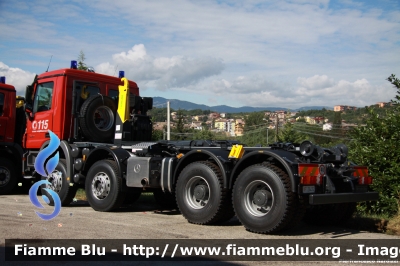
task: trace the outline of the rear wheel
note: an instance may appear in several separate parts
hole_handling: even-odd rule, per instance
[[[113,210],[121,206],[125,198],[126,194],[121,190],[122,184],[122,179],[119,175],[118,167],[115,161],[107,160],[103,160],[97,162],[90,168],[86,177],[85,186],[86,196],[89,203],[94,210],[104,212]]]
[[[17,179],[16,172],[13,162],[5,158],[0,158],[0,194],[8,194],[12,192],[13,192],[16,187],[17,183]]]
[[[286,173],[276,166],[268,163],[263,163],[248,167],[241,173],[234,184],[233,195],[233,204],[235,211],[237,217],[247,230],[258,233],[273,233],[282,230],[292,221],[296,205],[296,198],[293,192],[291,191],[290,180]]]
[[[177,181],[176,192],[177,203],[180,211],[189,222],[197,224],[211,224],[228,220],[234,215],[232,205],[230,201],[231,191],[227,189],[223,188],[223,184],[222,175],[218,167],[213,163],[206,161],[201,161],[192,163],[184,168]]]
[[[66,159],[60,159],[58,164],[53,172],[48,175],[47,177],[43,176],[40,178],[43,180],[47,180],[51,185],[42,185],[41,188],[42,195],[46,195],[50,201],[48,205],[54,206],[54,201],[52,197],[44,188],[50,189],[56,192],[59,196],[61,201],[61,206],[65,206],[69,205],[72,201],[76,193],[78,186],[75,185],[71,186],[70,179],[67,175],[66,164]]]

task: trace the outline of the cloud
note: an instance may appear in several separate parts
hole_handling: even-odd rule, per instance
[[[227,79],[215,80],[213,81],[210,90],[219,95],[225,94],[227,93],[240,94],[259,93],[264,91],[268,91],[273,93],[276,90],[282,89],[281,86],[270,81],[265,80],[265,79],[258,75],[255,75],[251,77],[240,76],[231,81],[225,80]]]
[[[17,95],[21,95],[21,96],[25,95],[25,92],[26,86],[32,83],[35,76],[35,74],[25,71],[19,68],[13,68],[8,66],[2,62],[0,62],[0,76],[5,76],[6,78],[6,83],[12,85],[16,88],[17,92]]]
[[[155,57],[148,54],[144,45],[140,44],[134,46],[127,52],[121,52],[112,56],[112,63],[107,62],[99,64],[96,68],[97,72],[113,75],[117,68],[125,71],[126,76],[134,80],[140,84],[144,84],[148,87],[154,86],[157,90],[165,90],[171,88],[179,88],[191,86],[208,77],[220,74],[224,68],[223,60],[209,57],[191,58],[183,56],[161,57]]]
[[[97,72],[113,75],[124,69],[127,77],[137,82],[142,91],[147,88],[146,93],[206,103],[208,98],[221,104],[263,106],[267,105],[288,107],[315,104],[330,106],[337,104],[363,105],[374,103],[375,99],[386,101],[395,94],[384,79],[392,73],[400,73],[399,63],[400,45],[400,15],[398,3],[391,1],[376,1],[370,4],[359,1],[300,0],[270,1],[255,0],[243,1],[212,1],[169,0],[154,2],[141,0],[133,1],[114,0],[111,6],[109,0],[85,1],[36,1],[17,0],[3,2],[0,19],[0,27],[4,33],[0,47],[0,58],[5,64],[38,73],[46,69],[50,56],[54,55],[50,70],[67,66],[69,61],[76,58],[81,49],[85,52],[87,65],[94,66]]]
[[[313,77],[307,78],[303,78],[299,77],[297,80],[298,85],[308,90],[315,90],[327,88],[332,86],[334,83],[333,79],[328,78],[326,75],[318,76],[320,75],[314,75]]]
[[[296,108],[306,106],[322,106],[349,105],[361,107],[374,104],[380,101],[390,101],[396,93],[388,82],[383,85],[373,85],[366,79],[360,79],[352,82],[345,80],[336,81],[326,75],[316,75],[309,77],[298,77],[296,85],[282,84],[278,84],[258,76],[247,77],[241,76],[229,81],[225,79],[212,81],[211,91],[222,97],[240,102],[241,107],[245,105],[263,107],[277,107]]]

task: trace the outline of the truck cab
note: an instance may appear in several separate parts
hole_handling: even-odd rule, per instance
[[[23,132],[25,129],[25,114],[23,109],[24,105],[24,99],[21,97],[16,97],[16,91],[14,86],[5,83],[5,77],[0,77],[0,194],[6,194],[12,192],[16,187],[18,181],[22,179],[21,170],[21,161],[23,150],[21,145]]]
[[[14,142],[14,134],[16,110],[15,106],[16,92],[15,88],[11,85],[0,82],[0,142]],[[4,81],[5,83],[5,78]]]
[[[38,76],[32,86],[28,88],[26,93],[27,103],[27,111],[29,114],[29,118],[27,122],[24,147],[30,150],[35,149],[39,150],[45,142],[49,140],[49,135],[48,130],[50,130],[58,136],[60,140],[66,140],[70,142],[77,141],[89,141],[111,143],[114,131],[113,127],[118,100],[118,87],[121,83],[120,78],[108,76],[96,73],[79,70],[72,65],[71,68],[61,69],[44,73]],[[130,94],[139,96],[139,88],[135,82],[129,81]],[[106,107],[95,108],[93,102],[105,103]]]

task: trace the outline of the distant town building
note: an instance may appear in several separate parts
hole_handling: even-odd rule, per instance
[[[245,124],[243,120],[241,119],[236,119],[235,124],[235,136],[242,136],[244,131],[244,126]]]
[[[334,110],[335,112],[342,111],[351,110],[355,110],[358,108],[354,106],[341,105],[337,105],[335,107],[334,105]]]
[[[210,113],[209,115],[209,119],[216,119],[220,117],[220,114],[218,113]]]
[[[324,124],[323,127],[323,131],[328,131],[332,130],[332,125],[330,124]]]
[[[227,120],[225,119],[217,119],[214,124],[214,128],[219,130],[220,131],[227,131]]]
[[[236,123],[234,119],[230,119],[228,123],[228,125],[227,129],[230,135],[231,136],[235,136],[235,127]]]
[[[392,106],[393,105],[392,102],[378,102],[377,104],[379,108],[383,108],[387,106]]]
[[[201,122],[192,122],[190,126],[190,128],[198,130],[202,130],[203,129],[202,124]]]
[[[324,120],[324,117],[318,116],[316,117],[314,117],[315,123],[318,124],[323,124]]]
[[[306,123],[311,124],[316,124],[316,121],[314,117],[306,116],[303,118],[305,119]]]

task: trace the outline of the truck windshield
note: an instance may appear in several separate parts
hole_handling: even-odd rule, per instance
[[[36,95],[35,96],[33,112],[40,112],[50,110],[51,108],[52,99],[53,93],[54,82],[49,82],[45,83],[41,83],[37,85]]]

